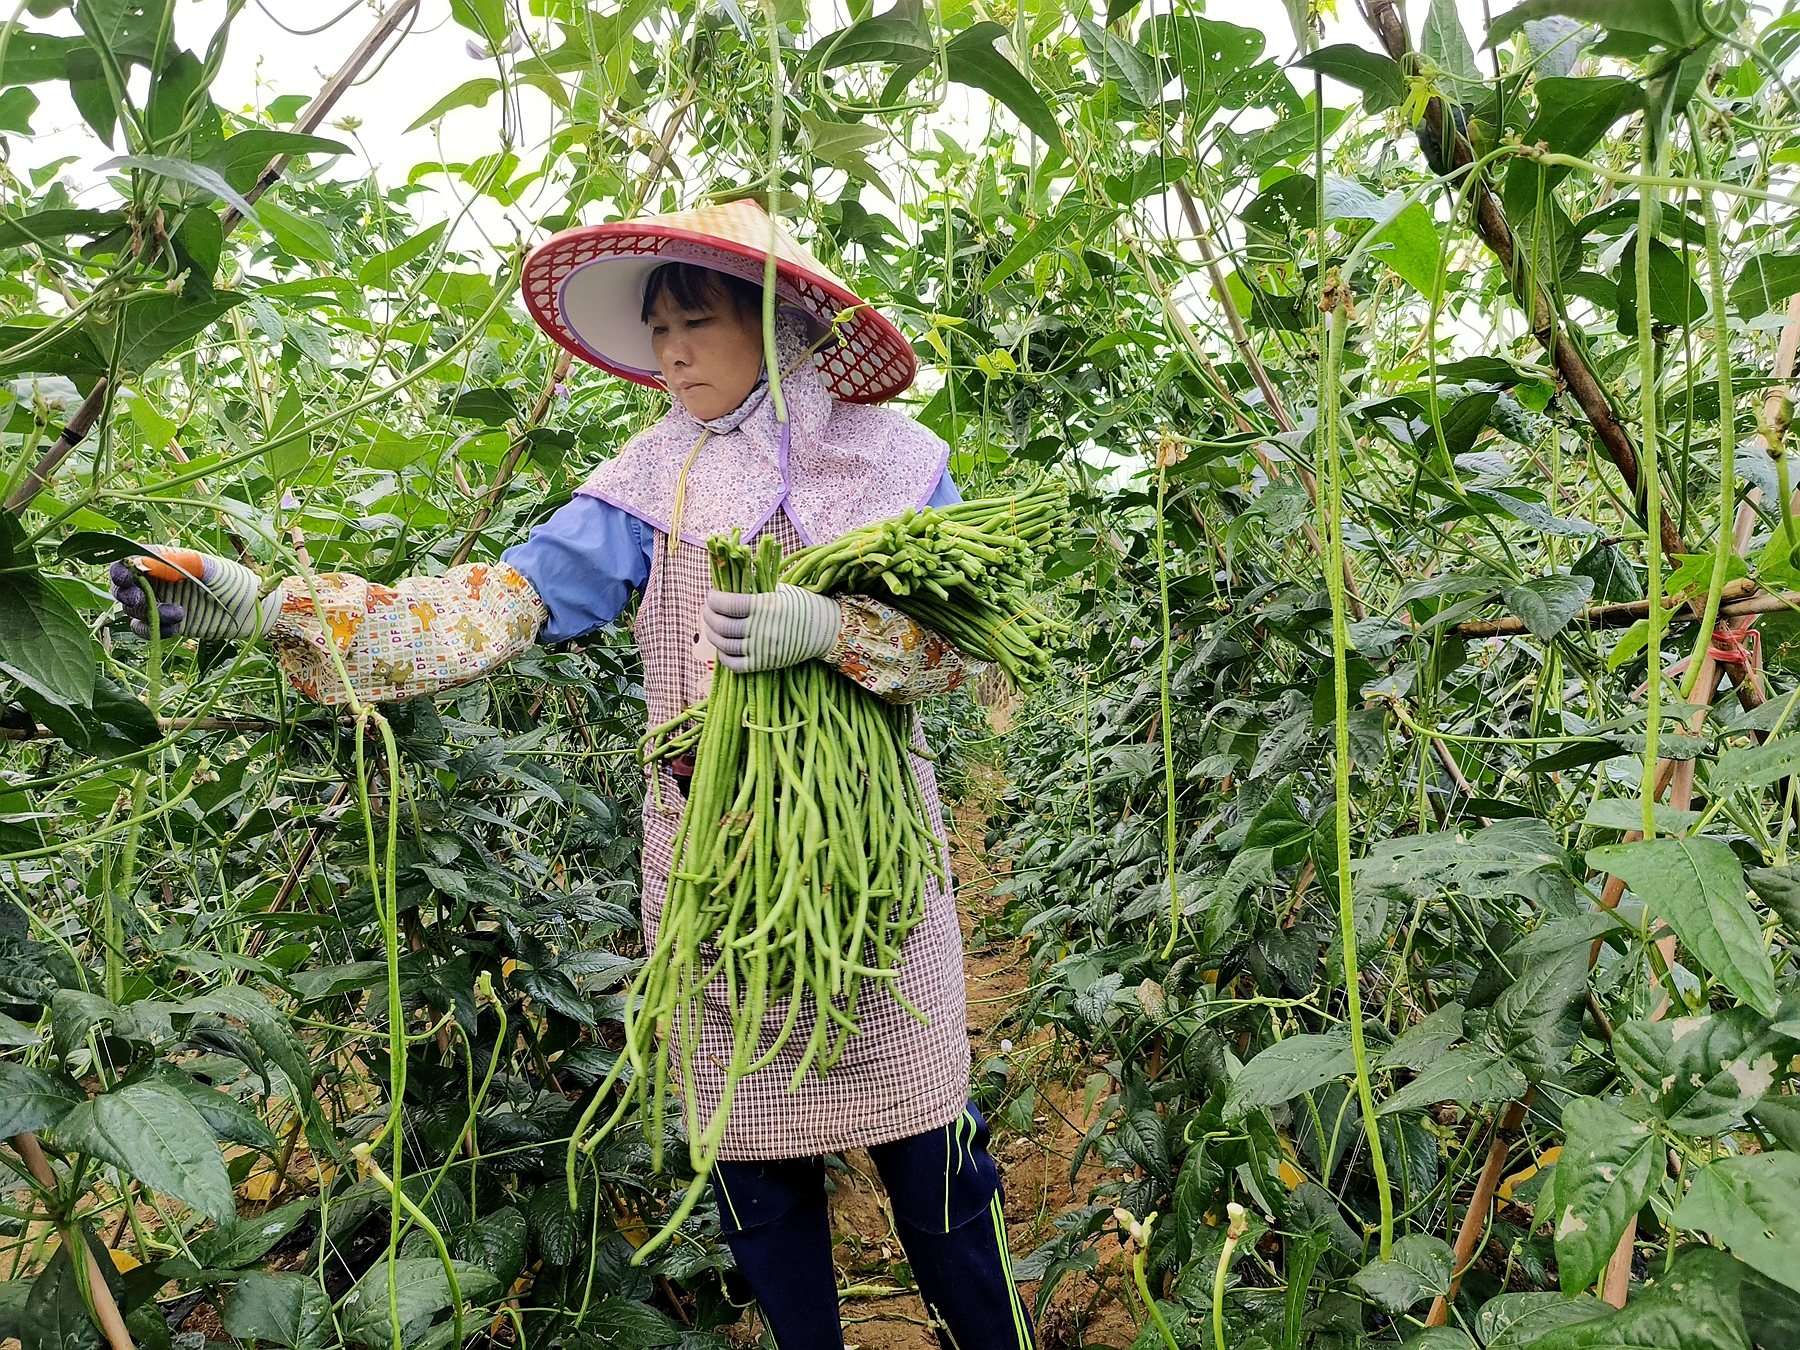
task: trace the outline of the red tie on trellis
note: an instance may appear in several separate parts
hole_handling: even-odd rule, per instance
[[[1721,666],[1737,667],[1745,678],[1754,679],[1762,666],[1760,633],[1754,626],[1757,615],[1749,615],[1734,623],[1719,623],[1715,628],[1707,653],[1708,657]],[[1666,667],[1663,672],[1668,676],[1677,676],[1688,668],[1691,657]],[[1633,698],[1641,697],[1648,689],[1648,681],[1634,692]]]

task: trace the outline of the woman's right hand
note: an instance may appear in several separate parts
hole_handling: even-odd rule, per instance
[[[281,604],[279,595],[260,598],[261,581],[255,572],[235,561],[179,547],[163,546],[145,555],[111,565],[110,574],[113,597],[130,619],[133,632],[148,638],[150,591],[156,593],[160,637],[185,637],[203,640],[260,639],[273,625]]]

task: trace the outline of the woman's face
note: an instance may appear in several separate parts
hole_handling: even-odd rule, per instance
[[[649,317],[652,347],[668,389],[694,417],[704,422],[728,414],[740,406],[756,386],[762,367],[762,326],[759,317],[740,314],[727,296],[712,297],[695,309],[682,308],[666,290],[658,298]]]

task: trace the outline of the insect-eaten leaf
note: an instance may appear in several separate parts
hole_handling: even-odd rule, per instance
[[[1660,1154],[1660,1141],[1647,1125],[1630,1119],[1613,1107],[1592,1097],[1574,1097],[1562,1108],[1566,1140],[1555,1170],[1546,1214],[1553,1225],[1560,1281],[1565,1294],[1577,1294],[1593,1283],[1611,1257],[1626,1226],[1642,1205],[1653,1167]]]

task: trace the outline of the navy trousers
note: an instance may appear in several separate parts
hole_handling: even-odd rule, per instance
[[[988,1126],[973,1104],[944,1128],[868,1149],[891,1201],[898,1233],[926,1307],[939,1322],[938,1339],[944,1350],[1032,1350],[1032,1322],[1012,1279],[997,1168],[987,1150]],[[824,1184],[824,1159],[818,1156],[794,1160],[717,1163],[713,1173],[723,1237],[759,1305],[777,1350],[843,1350]]]

